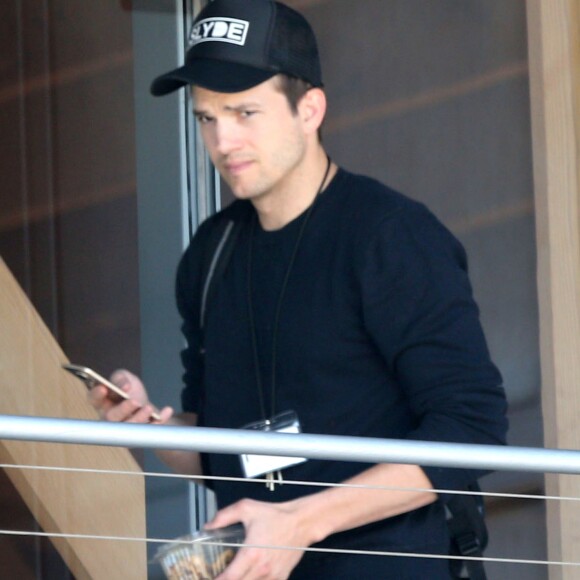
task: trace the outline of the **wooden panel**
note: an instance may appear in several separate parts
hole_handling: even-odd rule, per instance
[[[547,447],[580,449],[580,285],[579,178],[578,145],[580,138],[579,87],[578,83],[580,59],[578,50],[579,0],[528,0],[528,19],[536,213],[537,217],[538,283],[540,314],[543,405],[545,441]],[[548,552],[550,560],[577,561],[580,542],[580,504],[551,501],[547,504]],[[569,476],[548,476],[546,480],[548,495],[580,496],[580,478]],[[566,579],[580,578],[580,569],[553,567],[549,578]]]
[[[126,449],[72,445],[2,441],[0,445],[0,460],[6,463],[131,471],[137,475],[112,475],[7,469],[6,471],[44,531],[55,533],[142,538],[146,537],[144,482],[138,465]],[[0,386],[2,393],[0,400],[0,414],[9,414],[97,420],[96,412],[87,404],[85,387],[76,379],[61,369],[61,364],[67,361],[66,357],[0,258]],[[57,539],[53,542],[77,579],[99,578],[146,579],[146,551],[144,542],[127,542],[111,540]]]

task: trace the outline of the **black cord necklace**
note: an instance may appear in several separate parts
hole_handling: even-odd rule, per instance
[[[313,201],[307,210],[302,221],[286,271],[276,307],[272,335],[271,395],[271,413],[267,415],[261,374],[260,370],[257,337],[252,296],[253,239],[258,216],[254,215],[251,227],[247,264],[247,290],[248,310],[251,334],[254,367],[262,417],[265,421],[274,416],[276,408],[276,375],[277,353],[277,339],[280,315],[282,306],[288,283],[305,229],[316,202],[323,189],[331,168],[331,159],[327,154],[327,166],[323,177]]]

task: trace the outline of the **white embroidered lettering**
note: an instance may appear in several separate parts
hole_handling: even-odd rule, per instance
[[[193,45],[203,42],[210,41],[219,41],[244,46],[249,28],[249,22],[241,20],[229,18],[208,18],[196,23],[192,28],[189,38],[190,44]]]
[[[202,38],[206,38],[209,36],[212,29],[215,25],[215,22],[211,21],[209,22],[203,22],[202,25],[203,30],[202,34]]]
[[[189,38],[190,43],[194,43],[200,39],[201,38],[200,31],[200,27],[201,26],[197,25],[193,27],[192,28]]]
[[[233,41],[242,42],[243,36],[245,29],[243,25],[238,23],[231,23],[227,35],[228,39]]]
[[[215,24],[214,28],[212,32],[212,37],[216,38],[220,38],[225,37],[228,33],[228,24],[224,22],[215,22]]]

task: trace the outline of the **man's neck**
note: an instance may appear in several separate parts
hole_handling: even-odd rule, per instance
[[[303,213],[314,201],[317,195],[326,188],[336,173],[338,167],[331,162],[324,150],[320,147],[319,151],[309,164],[305,164],[292,180],[277,191],[275,195],[271,195],[256,199],[252,202],[257,212],[260,224],[264,230],[273,231],[282,228]]]

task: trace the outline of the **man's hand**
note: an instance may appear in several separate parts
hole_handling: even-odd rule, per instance
[[[305,549],[335,533],[355,528],[417,509],[436,501],[437,496],[428,477],[419,466],[400,464],[377,464],[344,482],[353,486],[333,487],[283,503],[266,503],[245,499],[221,510],[207,527],[211,529],[242,522],[246,529],[246,543],[249,547],[242,548],[218,580],[286,580],[303,555]],[[274,546],[274,548],[254,548],[250,546]]]
[[[122,401],[112,398],[108,389],[100,384],[89,390],[89,402],[99,413],[101,419],[116,422],[147,423],[152,422],[162,424],[167,422],[173,416],[173,411],[169,406],[158,412],[150,402],[146,390],[141,380],[135,375],[124,369],[113,372],[110,380],[128,394],[130,398]],[[160,420],[152,420],[151,415],[154,411],[159,413]]]
[[[308,535],[308,531],[303,519],[303,515],[294,502],[282,503],[268,503],[245,499],[219,511],[206,528],[215,529],[242,522],[246,531],[245,547],[240,550],[230,565],[216,580],[286,580],[303,555],[305,547],[314,542]],[[252,547],[250,546],[272,546],[289,547],[295,549],[279,549]]]
[[[150,403],[147,392],[141,380],[137,376],[126,370],[122,369],[114,372],[109,380],[122,389],[130,398],[126,400],[113,399],[108,389],[100,384],[89,390],[89,402],[98,412],[102,420],[115,422],[165,424],[193,427],[197,424],[197,416],[192,413],[183,413],[175,416],[172,407],[164,407],[160,412]],[[202,474],[200,458],[198,452],[170,450],[160,450],[156,451],[158,457],[176,472],[193,476]],[[150,415],[154,412],[158,413],[160,419],[153,419]]]

